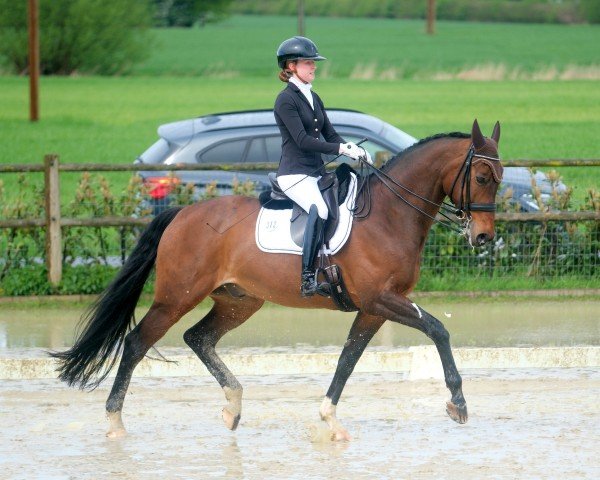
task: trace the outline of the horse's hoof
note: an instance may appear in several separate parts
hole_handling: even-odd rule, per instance
[[[348,442],[352,440],[352,438],[348,431],[342,428],[341,428],[331,432],[331,440],[337,442]]]
[[[466,404],[460,405],[456,405],[449,401],[446,405],[446,411],[450,418],[459,424],[463,424],[467,422],[468,418],[467,408]]]
[[[222,417],[225,424],[227,428],[233,431],[236,429],[239,423],[241,416],[240,414],[236,415],[232,414],[227,408],[223,408],[222,413]]]
[[[127,434],[126,430],[123,428],[118,428],[120,429],[109,430],[105,435],[109,438],[121,438],[126,436]]]
[[[107,412],[107,418],[109,421],[109,429],[105,436],[111,438],[118,438],[123,437],[127,435],[122,419],[120,410],[115,412]]]

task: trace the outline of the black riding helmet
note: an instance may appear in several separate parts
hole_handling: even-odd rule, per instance
[[[316,45],[308,38],[300,36],[296,36],[282,42],[277,51],[277,60],[280,68],[285,68],[285,64],[287,60],[308,59],[318,61],[327,59],[318,54]]]

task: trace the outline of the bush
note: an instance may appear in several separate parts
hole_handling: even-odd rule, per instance
[[[47,269],[42,265],[31,265],[13,270],[10,275],[0,281],[0,295],[5,296],[49,295],[56,294],[66,295],[75,294],[98,294],[102,292],[117,273],[118,268],[100,265],[71,267],[67,265],[64,267],[62,280],[58,286],[54,286],[49,283]]]
[[[149,2],[136,0],[52,0],[39,2],[39,13],[41,73],[65,75],[79,72],[101,74],[112,74],[125,72],[134,63],[144,58],[149,51],[151,44],[147,29],[151,20]],[[0,57],[4,56],[15,72],[22,74],[28,70],[28,18],[26,1],[0,0]]]
[[[155,9],[153,25],[159,27],[191,27],[196,24],[204,25],[206,23],[214,22],[224,19],[228,14],[228,9],[232,0],[154,0]]]
[[[51,285],[48,280],[46,268],[42,265],[29,265],[24,267],[12,269],[9,275],[4,278],[0,281],[0,295],[5,296],[42,295],[48,295],[54,293]]]
[[[600,23],[600,2],[597,0],[580,0],[581,4],[581,10],[584,17],[589,23],[595,24]]]

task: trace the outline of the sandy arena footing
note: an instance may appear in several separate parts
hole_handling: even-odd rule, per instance
[[[372,349],[364,354],[349,382],[338,408],[339,418],[355,439],[349,443],[331,443],[326,425],[318,420],[318,409],[340,355],[337,348],[267,349],[238,349],[223,352],[223,359],[239,377],[245,387],[242,419],[237,432],[227,431],[219,416],[225,402],[222,391],[194,355],[182,349],[160,349],[172,362],[145,359],[138,368],[125,403],[124,420],[130,434],[124,439],[107,439],[104,405],[111,382],[91,393],[70,389],[54,379],[56,364],[39,349],[5,350],[0,361],[0,407],[4,427],[0,432],[0,479],[141,478],[313,478],[338,477],[367,478],[429,477],[442,478],[598,478],[600,474],[597,458],[600,386],[600,346],[520,348],[456,348],[454,354],[463,378],[470,416],[468,425],[455,425],[444,413],[447,397],[436,347],[422,346],[394,350]]]
[[[233,479],[414,478],[478,479],[483,478],[599,478],[600,372],[598,368],[462,370],[470,417],[466,425],[455,424],[444,413],[448,392],[442,380],[408,380],[408,373],[356,373],[351,377],[338,407],[338,417],[354,437],[352,442],[331,443],[326,427],[318,418],[318,409],[332,374],[239,376],[245,390],[241,422],[236,433],[226,430],[219,416],[225,399],[219,385],[210,376],[134,378],[125,403],[124,420],[130,435],[119,439],[107,439],[104,405],[111,382],[92,392],[73,390],[53,379],[0,380],[0,409],[3,427],[0,431],[0,477],[8,479],[82,479],[115,478],[124,479],[229,478]]]

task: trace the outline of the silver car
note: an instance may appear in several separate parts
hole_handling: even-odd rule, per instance
[[[281,154],[281,138],[272,110],[255,110],[249,111],[219,113],[162,125],[158,129],[159,139],[135,160],[137,164],[204,164],[234,163],[257,164],[268,162],[279,162]],[[358,111],[341,109],[328,109],[327,114],[336,131],[347,141],[357,142],[366,138],[362,146],[368,150],[377,166],[416,142],[416,138],[376,117]],[[257,193],[270,188],[267,172],[259,169],[253,171],[225,171],[219,170],[197,171],[177,171],[176,176],[180,183],[195,185],[195,195],[199,198],[209,184],[216,183],[217,192],[221,194],[231,193],[234,182],[252,182]],[[501,189],[512,188],[512,200],[519,204],[522,211],[535,211],[539,209],[531,194],[531,174],[528,169],[519,167],[507,167]],[[172,202],[170,194],[174,178],[166,171],[140,171],[139,173],[149,188],[150,194],[149,205],[155,214]],[[553,187],[542,172],[537,172],[536,182],[544,197],[548,199]],[[337,160],[357,166],[349,157],[342,157]],[[322,155],[325,162],[332,160],[333,156]],[[561,184],[559,188],[566,188]]]

